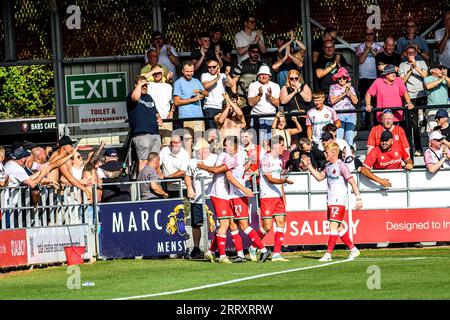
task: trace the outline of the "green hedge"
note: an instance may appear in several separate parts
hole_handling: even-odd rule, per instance
[[[54,82],[54,74],[50,66],[15,66],[13,67],[0,67],[0,119],[22,118],[31,117],[54,116],[56,108]]]

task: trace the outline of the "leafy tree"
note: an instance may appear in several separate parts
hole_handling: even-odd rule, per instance
[[[0,67],[0,119],[5,119],[31,117],[54,116],[56,108],[55,93],[53,82],[54,80],[54,74],[52,70],[49,66],[41,66],[35,65],[33,66],[24,66]]]

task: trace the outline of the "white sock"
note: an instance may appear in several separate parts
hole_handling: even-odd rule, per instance
[[[266,253],[267,251],[267,249],[265,247],[261,249],[260,252],[262,253]]]
[[[244,254],[243,250],[241,250],[237,252],[237,255],[240,257],[244,258]]]

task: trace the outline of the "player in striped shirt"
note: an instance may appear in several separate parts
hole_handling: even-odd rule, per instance
[[[328,187],[327,198],[327,216],[329,223],[330,235],[329,237],[327,251],[319,261],[331,261],[333,250],[339,235],[340,239],[351,249],[348,260],[353,260],[360,255],[359,251],[354,245],[347,232],[341,224],[345,216],[345,208],[347,201],[348,184],[349,182],[356,196],[356,209],[362,209],[362,200],[355,180],[346,164],[339,159],[339,145],[335,141],[325,146],[325,156],[328,162],[325,167],[324,171],[320,172],[313,168],[309,159],[305,154],[301,160],[318,182],[326,178]]]

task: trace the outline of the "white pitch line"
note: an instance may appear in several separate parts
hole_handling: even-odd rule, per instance
[[[169,295],[187,292],[205,289],[236,283],[244,281],[256,279],[270,276],[299,271],[312,269],[319,268],[331,265],[343,263],[351,261],[347,259],[344,260],[323,264],[313,266],[291,269],[280,271],[263,274],[248,277],[237,279],[227,281],[218,283],[205,285],[197,287],[184,289],[173,291],[158,293],[135,296],[118,298],[112,299],[113,300],[128,300],[145,298],[161,296]]]
[[[394,257],[390,258],[388,257],[384,258],[380,257],[381,258],[372,257],[374,258],[359,258],[356,260],[365,261],[399,261],[418,260],[423,260],[429,258],[427,257]]]

